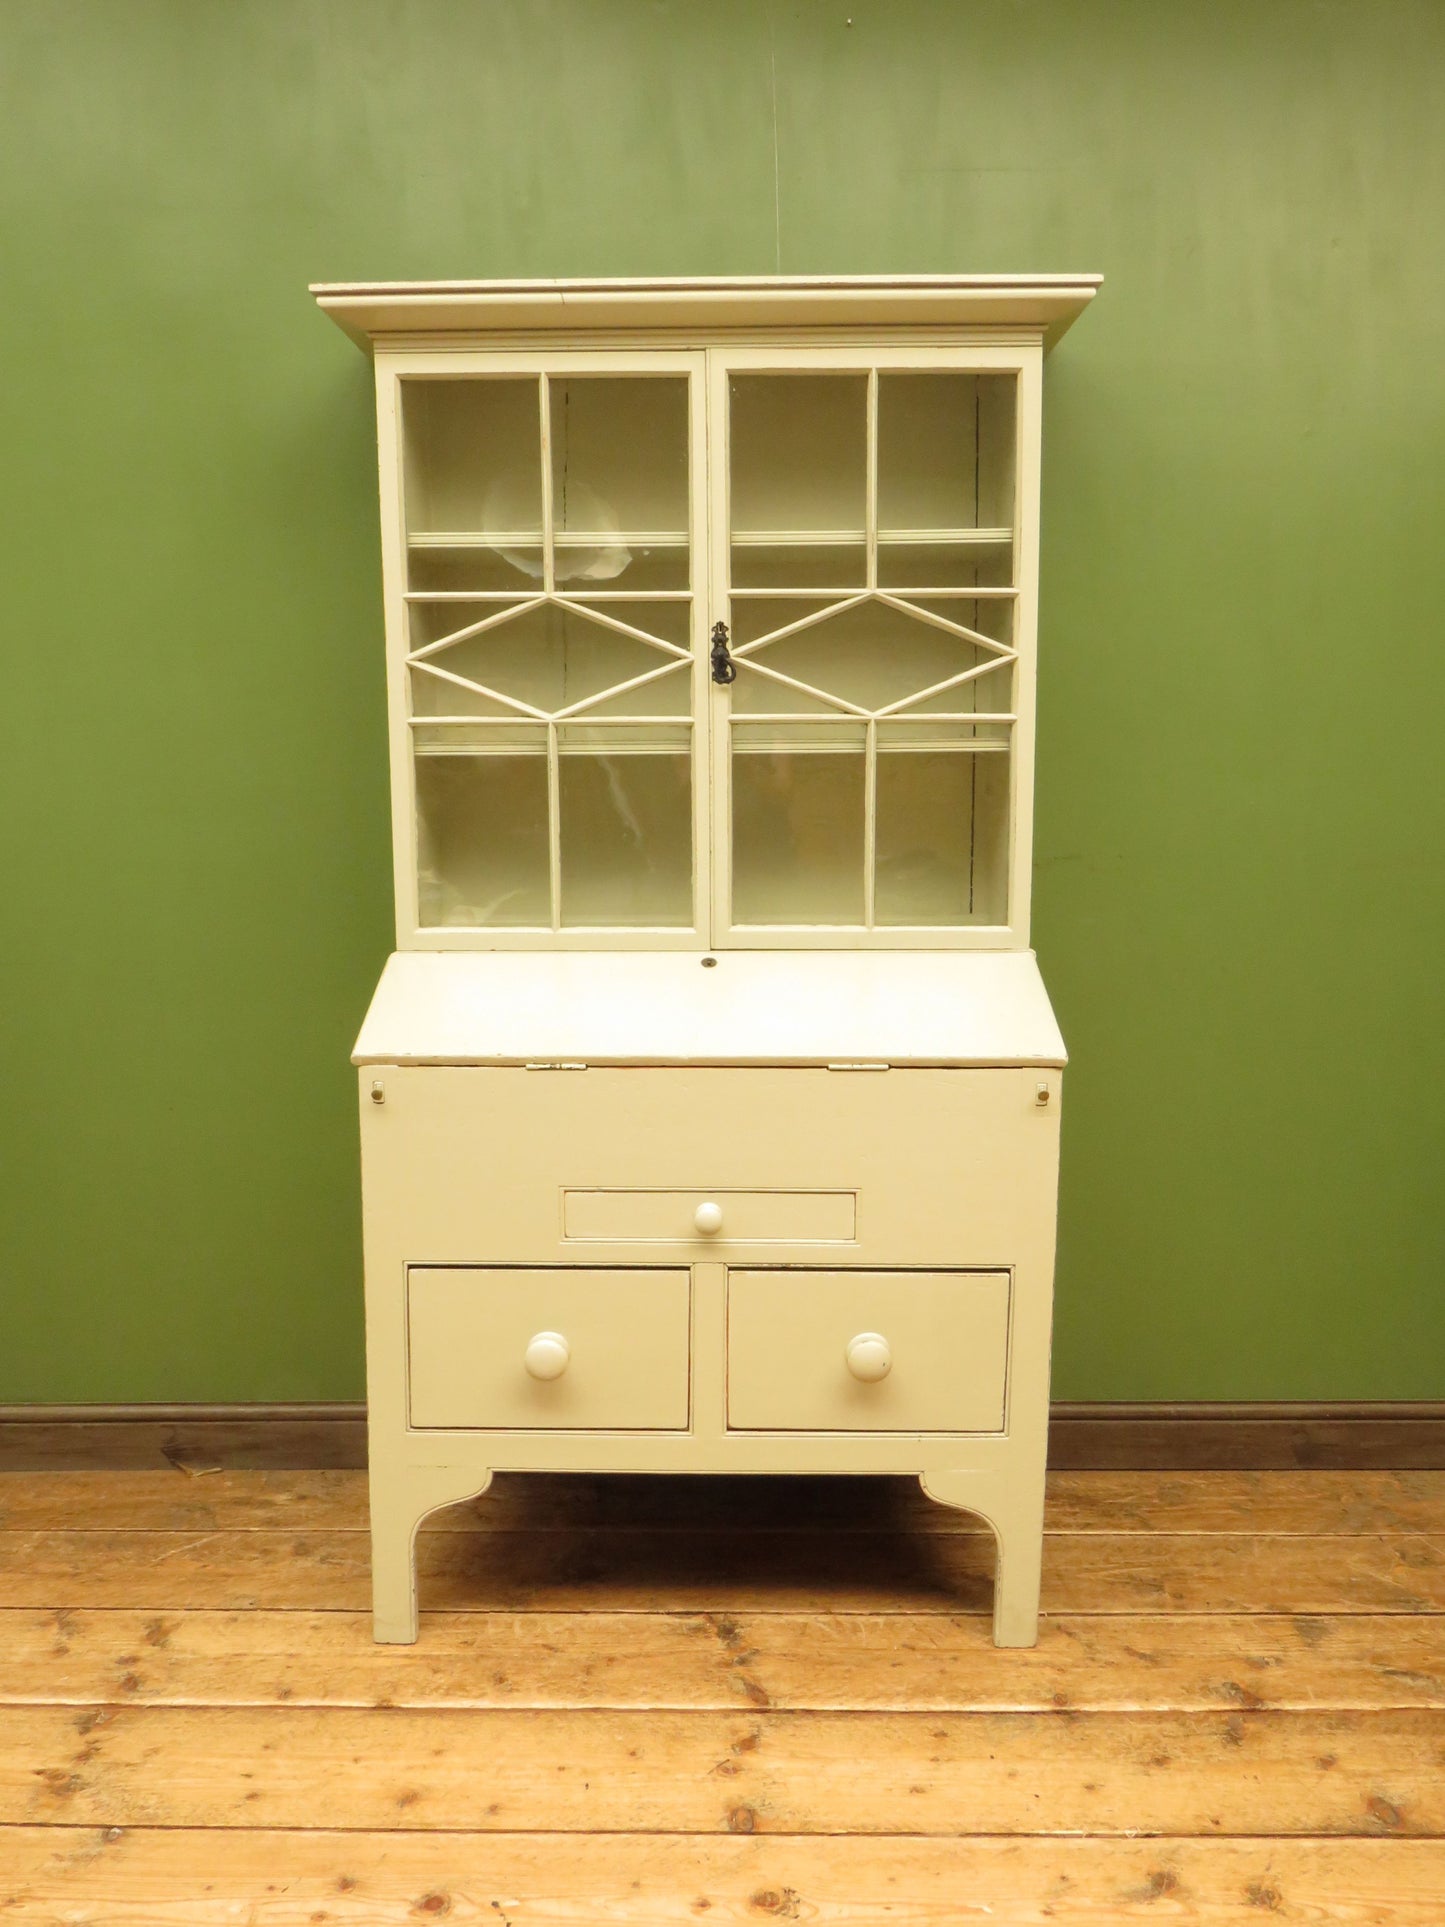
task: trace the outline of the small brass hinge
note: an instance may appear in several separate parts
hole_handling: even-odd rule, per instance
[[[887,1062],[871,1061],[855,1061],[829,1062],[826,1067],[831,1072],[886,1072],[890,1067]]]
[[[584,1062],[562,1061],[528,1061],[524,1067],[529,1071],[585,1071],[587,1066]]]

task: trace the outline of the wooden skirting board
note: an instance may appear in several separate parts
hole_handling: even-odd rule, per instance
[[[1050,1465],[1059,1470],[1310,1469],[1445,1469],[1445,1401],[1352,1403],[1057,1403],[1051,1419]],[[347,1469],[366,1464],[365,1409],[359,1402],[300,1404],[70,1405],[0,1405],[0,1470],[140,1469],[170,1463],[194,1472],[216,1469]]]

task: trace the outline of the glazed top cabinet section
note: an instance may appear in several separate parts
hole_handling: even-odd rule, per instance
[[[783,283],[495,284],[317,291],[323,307],[376,348],[399,947],[406,949],[1027,948],[1028,941],[1041,364],[1045,345],[1092,297],[1090,278]]]

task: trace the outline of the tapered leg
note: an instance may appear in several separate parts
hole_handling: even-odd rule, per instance
[[[1037,1498],[1031,1493],[1016,1496],[1004,1524],[995,1526],[998,1554],[993,1621],[994,1643],[1002,1647],[1031,1647],[1037,1643],[1043,1542],[1043,1479],[1038,1480]]]
[[[415,1555],[416,1531],[431,1511],[483,1493],[491,1482],[491,1472],[456,1468],[404,1468],[387,1475],[372,1474],[370,1496],[374,1640],[384,1643],[413,1644],[419,1636]]]
[[[924,1472],[919,1479],[924,1491],[934,1500],[980,1515],[993,1529],[997,1548],[993,1625],[994,1644],[1003,1647],[1029,1647],[1037,1643],[1043,1535],[1044,1478],[1042,1463],[1037,1468],[985,1474],[956,1469]]]

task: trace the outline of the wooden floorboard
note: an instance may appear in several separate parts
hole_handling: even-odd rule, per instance
[[[1323,1927],[1440,1927],[1445,1886],[1445,1842],[1403,1840],[1065,1840],[496,1835],[341,1832],[261,1833],[45,1828],[0,1829],[0,1864],[9,1869],[8,1923],[103,1923],[109,1927],[308,1927],[444,1921],[451,1927],[674,1927],[681,1923],[808,1922],[827,1927],[1104,1927],[1136,1922],[1251,1927],[1284,1921]]]
[[[1046,1616],[1034,1650],[1000,1651],[984,1616],[929,1614],[578,1612],[425,1614],[416,1647],[377,1645],[364,1612],[237,1612],[62,1609],[0,1612],[0,1704],[545,1708],[969,1711],[1147,1711],[1445,1709],[1445,1620],[1391,1616]]]
[[[1358,1927],[1445,1927],[1445,1476],[1437,1472],[1054,1473],[1050,1480],[1041,1643],[1026,1653],[991,1647],[992,1538],[900,1480],[500,1479],[484,1498],[435,1517],[419,1542],[424,1613],[416,1648],[377,1647],[368,1636],[365,1480],[351,1469],[210,1471],[184,1468],[0,1476],[0,1920],[135,1927],[466,1921],[518,1927],[784,1919],[857,1927],[1187,1921],[1218,1927],[1275,1919]]]
[[[304,1708],[8,1707],[0,1710],[0,1823],[77,1825],[637,1832],[1124,1834],[1445,1835],[1445,1728],[1437,1711],[1021,1714],[512,1711]]]
[[[987,1613],[992,1604],[993,1544],[986,1536],[813,1530],[768,1534],[738,1527],[661,1530],[620,1526],[432,1533],[418,1537],[417,1561],[422,1603],[427,1610],[738,1610]],[[1050,1534],[1043,1557],[1048,1611],[1062,1613],[1436,1613],[1445,1608],[1445,1535],[1227,1538],[1174,1534]],[[44,1530],[0,1533],[0,1607],[55,1608],[361,1610],[369,1603],[369,1555],[365,1535],[353,1531],[197,1528],[184,1533]]]

